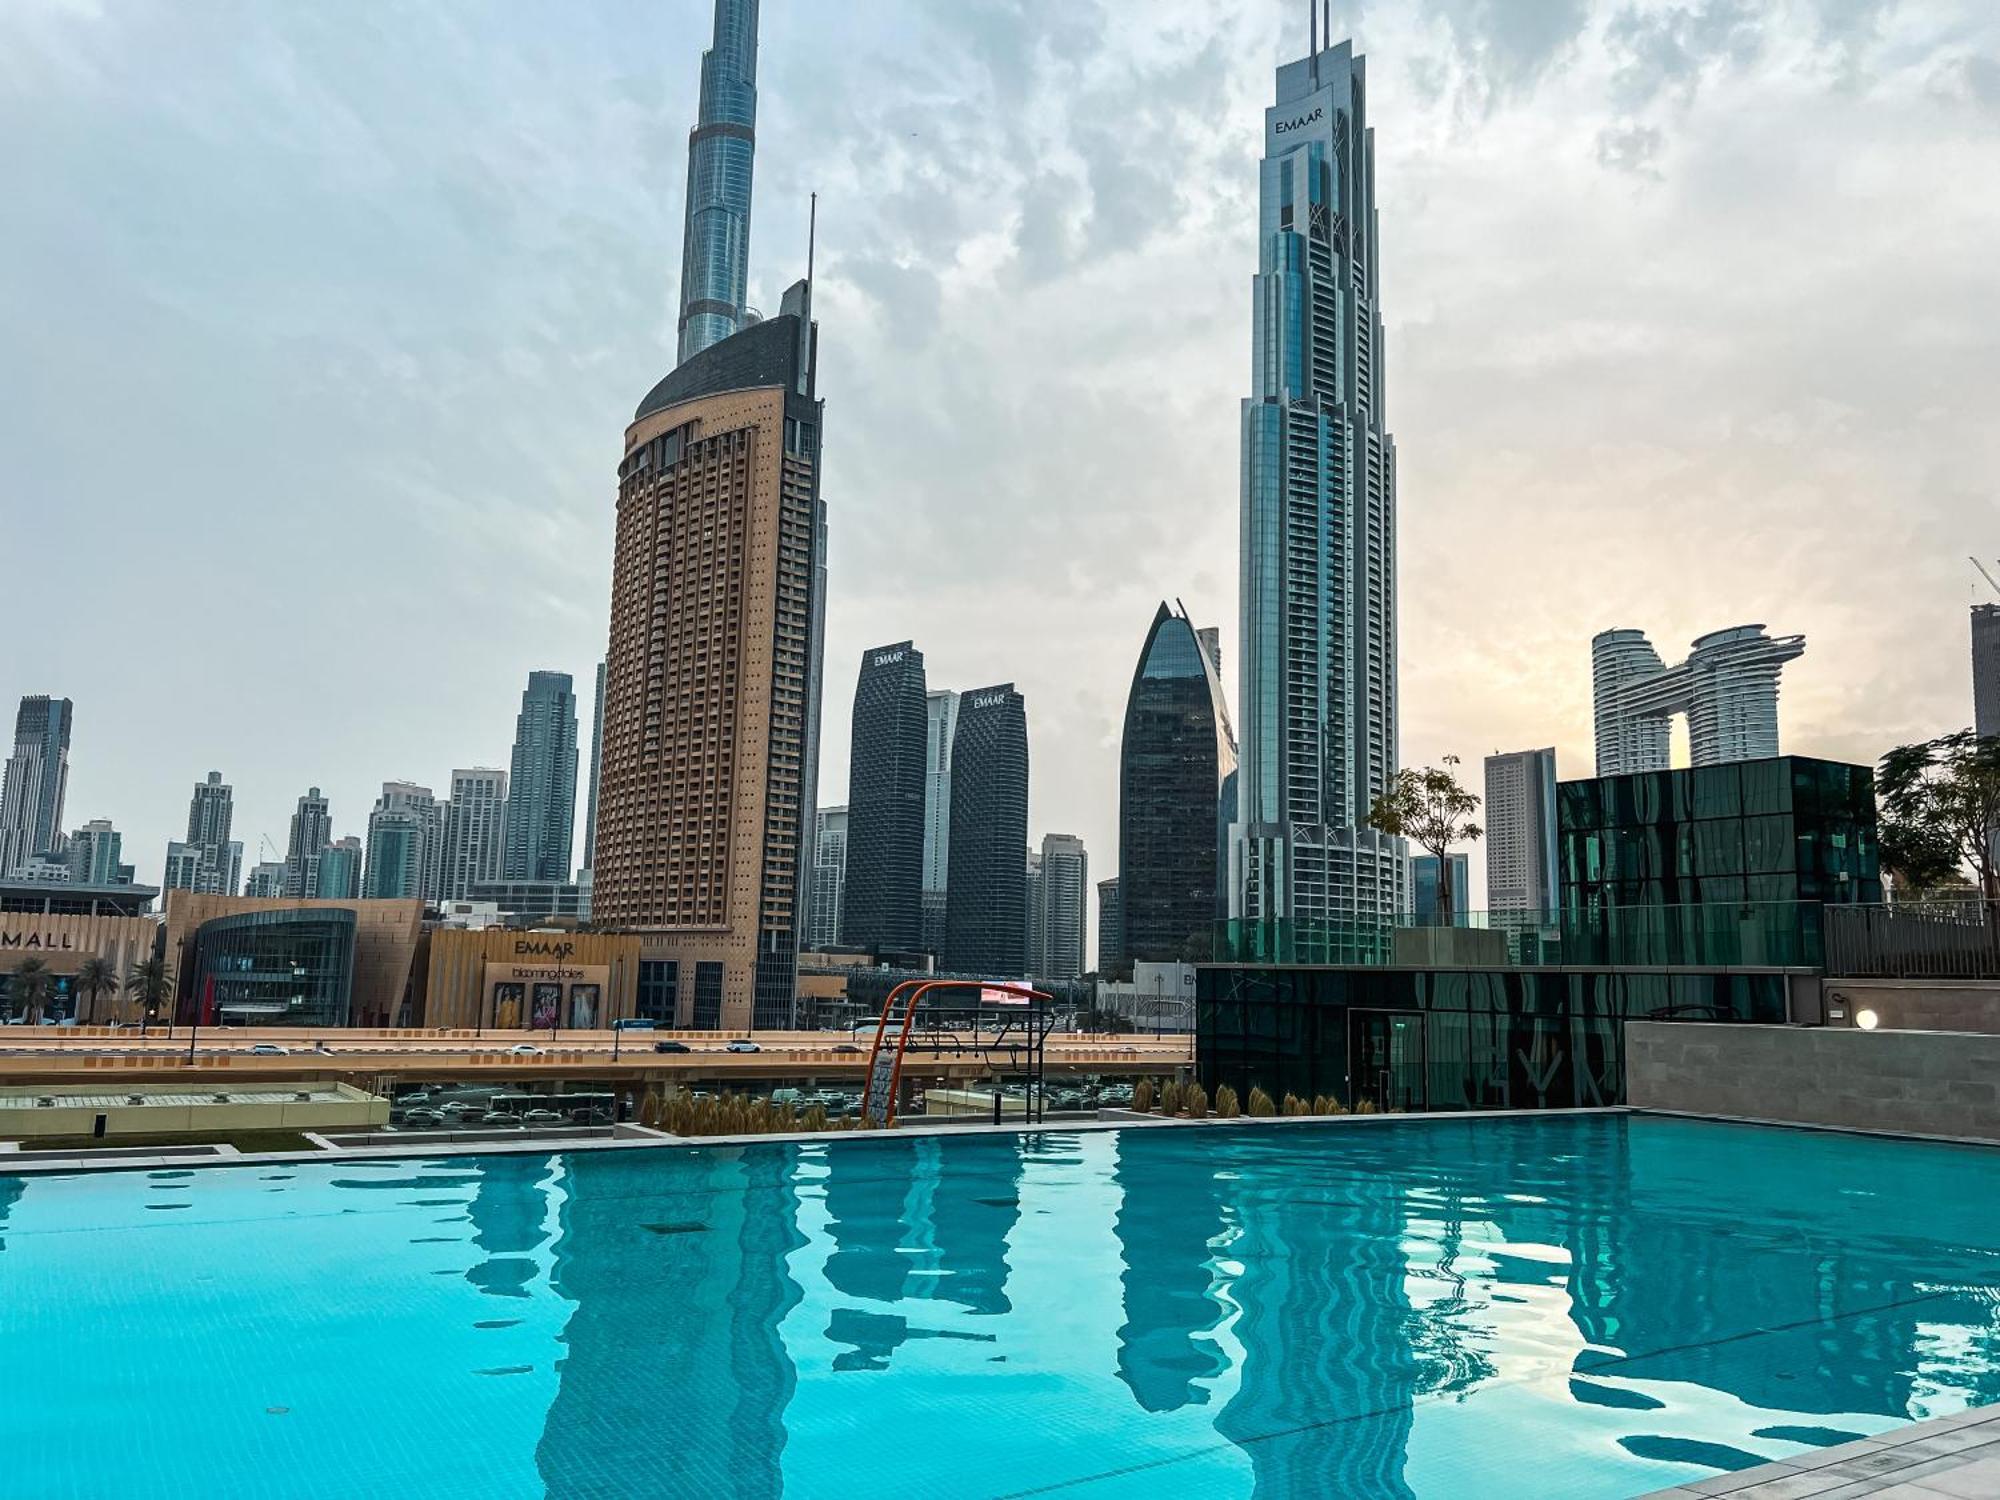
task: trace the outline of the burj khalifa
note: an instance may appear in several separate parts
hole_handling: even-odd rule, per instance
[[[690,135],[677,357],[679,363],[727,337],[744,325],[747,297],[747,270],[755,139],[758,0],[716,0],[712,45],[702,56],[698,121]]]

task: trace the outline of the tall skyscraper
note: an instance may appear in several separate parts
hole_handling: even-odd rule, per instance
[[[1028,835],[1029,754],[1024,699],[1009,682],[961,694],[952,749],[949,860],[943,966],[952,971],[1013,978],[1026,972],[1028,921],[1024,856]]]
[[[450,798],[445,814],[445,842],[443,860],[443,894],[445,899],[466,900],[474,883],[493,882],[502,879],[508,793],[508,773],[493,767],[453,770]]]
[[[1486,857],[1486,904],[1489,912],[1553,913],[1559,908],[1556,794],[1556,755],[1552,746],[1538,749],[1489,755],[1484,762],[1484,833]]]
[[[689,138],[689,164],[685,204],[677,362],[681,363],[735,333],[744,324],[755,139],[758,0],[716,0],[712,45],[702,56],[698,121]]]
[[[920,946],[924,838],[927,702],[923,654],[910,641],[864,650],[858,678],[852,718],[847,835],[849,861],[845,878],[841,928],[845,943],[890,951],[911,951]]]
[[[1598,776],[1667,769],[1670,720],[1678,713],[1687,717],[1691,764],[1702,766],[1773,757],[1780,753],[1777,702],[1782,667],[1805,651],[1804,636],[1768,637],[1761,623],[1728,628],[1697,637],[1685,661],[1666,668],[1641,631],[1623,629],[1601,632],[1592,642],[1594,717]]]
[[[204,782],[196,783],[190,800],[186,841],[169,843],[164,888],[189,890],[207,894],[236,894],[240,872],[241,844],[230,839],[233,816],[233,788],[223,782],[220,771],[209,771]]]
[[[316,897],[325,900],[348,900],[360,898],[363,890],[364,849],[360,838],[351,835],[340,838],[321,851],[315,890]]]
[[[73,714],[72,700],[36,695],[22,697],[18,708],[13,752],[0,779],[0,877],[41,854],[58,852],[62,844],[62,814],[66,789]]]
[[[1152,961],[1194,961],[1210,957],[1213,924],[1226,913],[1226,833],[1234,817],[1236,749],[1227,714],[1211,632],[1197,632],[1186,615],[1161,603],[1142,646],[1127,700],[1120,759],[1119,894],[1124,929],[1115,946],[1122,958]]]
[[[1411,916],[1417,925],[1434,925],[1440,923],[1440,861],[1434,854],[1420,853],[1411,858]],[[1451,925],[1467,927],[1470,907],[1469,856],[1455,852],[1448,855],[1451,871]]]
[[[1046,912],[1043,894],[1042,869],[1042,853],[1030,847],[1025,853],[1024,871],[1025,947],[1025,973],[1040,976],[1045,958],[1045,939],[1044,924]]]
[[[311,898],[317,896],[317,879],[320,857],[332,839],[329,803],[316,785],[298,799],[290,824],[282,895],[295,899]]]
[[[577,784],[577,710],[571,675],[563,672],[532,671],[523,694],[512,755],[506,810],[504,873],[506,879],[565,882],[571,878]]]
[[[814,875],[809,890],[809,905],[802,946],[812,948],[830,947],[842,943],[842,908],[849,824],[847,807],[830,807],[816,812],[815,864]]]
[[[286,867],[283,861],[263,861],[253,866],[246,880],[243,893],[246,897],[268,899],[283,897]]]
[[[1971,609],[1971,626],[1974,714],[1974,731],[1981,736],[2000,736],[2000,604],[1976,604]]]
[[[595,867],[595,843],[602,761],[603,727],[606,674],[606,663],[601,660],[597,666],[595,679],[593,721],[589,767],[587,811],[584,833],[584,851],[581,869],[588,871]]]
[[[1097,972],[1102,977],[1113,977],[1123,974],[1128,961],[1122,949],[1124,931],[1119,877],[1098,881],[1098,921]]]
[[[1266,111],[1260,176],[1259,269],[1253,284],[1253,381],[1242,411],[1240,775],[1238,820],[1231,839],[1230,914],[1259,921],[1294,919],[1331,934],[1377,932],[1402,909],[1405,845],[1367,827],[1368,814],[1397,769],[1396,453],[1384,423],[1384,368],[1372,131],[1365,124],[1365,63],[1345,41],[1278,68],[1275,104]]]
[[[686,997],[695,1026],[789,1026],[793,1010],[805,806],[811,781],[805,763],[818,666],[813,659],[821,407],[815,392],[815,339],[805,282],[787,291],[779,314],[689,358],[648,393],[628,430],[620,472],[593,914],[597,921],[651,930],[644,961],[678,964],[677,994]]]
[[[1072,835],[1051,833],[1044,836],[1039,856],[1039,921],[1035,924],[1040,940],[1039,952],[1030,954],[1030,972],[1037,977],[1060,980],[1079,977],[1086,968],[1086,942],[1089,894],[1088,857],[1082,840]]]
[[[134,866],[121,862],[122,837],[108,820],[96,819],[71,833],[65,850],[70,882],[77,885],[102,886],[130,885],[134,883]]]
[[[443,819],[432,789],[409,783],[386,782],[368,820],[367,858],[363,882],[363,896],[376,899],[439,899],[442,883]]]
[[[951,750],[956,728],[959,694],[943,689],[926,692],[927,723],[925,777],[924,842],[921,906],[920,948],[933,955],[941,952],[944,938],[949,849]]]

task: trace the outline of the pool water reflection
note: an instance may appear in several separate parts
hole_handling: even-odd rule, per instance
[[[1,1495],[826,1496],[1064,1495],[1613,1497],[1683,1482],[2000,1397],[2000,1152],[1645,1118],[1603,1116],[936,1138],[0,1180]]]

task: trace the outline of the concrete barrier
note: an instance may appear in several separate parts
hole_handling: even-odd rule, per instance
[[[1627,1091],[1631,1107],[1835,1127],[2000,1141],[2000,1035],[1968,1033],[1631,1021],[1625,1027]]]

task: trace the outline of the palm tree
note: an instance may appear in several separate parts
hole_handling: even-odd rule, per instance
[[[82,962],[74,978],[75,989],[86,1001],[91,1024],[97,1023],[98,998],[107,992],[116,991],[119,987],[119,981],[111,962],[101,956],[92,955]]]
[[[9,979],[9,996],[19,1008],[26,1024],[39,1024],[42,1011],[54,987],[55,978],[43,960],[36,958],[24,959]]]
[[[160,1010],[171,997],[173,982],[163,957],[156,955],[135,962],[125,980],[125,990],[141,1007],[141,1037],[145,1035],[146,1024],[157,1021]]]

